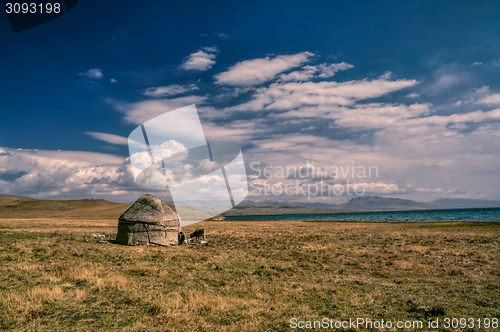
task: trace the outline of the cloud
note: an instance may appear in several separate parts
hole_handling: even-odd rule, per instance
[[[320,72],[319,73],[318,77],[323,78],[328,78],[335,75],[335,73],[342,70],[346,70],[354,67],[353,65],[343,62],[342,63],[330,64],[321,64],[318,66],[305,66],[301,68],[302,70],[280,75],[279,80],[283,82],[290,81],[308,81],[312,79],[316,73]]]
[[[407,95],[406,96],[406,97],[411,98],[416,98],[420,97],[420,95],[416,93],[412,92],[414,93],[411,93]]]
[[[118,195],[127,195],[132,198],[138,195],[137,191],[138,187],[134,184],[130,168],[125,158],[107,154],[77,151],[63,151],[35,150],[0,148],[0,174],[21,172],[26,173],[12,182],[0,181],[0,189],[3,193],[27,195],[40,198],[53,197],[69,198],[78,197],[92,197],[101,196],[112,197]]]
[[[177,85],[154,87],[147,88],[143,94],[144,95],[151,97],[167,97],[188,92],[190,91],[199,90],[199,88],[194,84],[193,84],[185,86]]]
[[[100,69],[94,68],[96,69],[90,69],[84,73],[80,73],[77,75],[83,76],[89,79],[96,80],[100,79],[104,76],[102,70]]]
[[[457,124],[478,123],[493,120],[500,120],[500,109],[496,109],[488,112],[478,111],[460,114],[453,114],[446,116],[434,115],[430,115],[429,105],[424,104],[402,105],[380,104],[362,104],[351,107],[340,106],[336,107],[319,106],[315,107],[306,107],[296,110],[286,112],[275,115],[277,117],[308,117],[330,119],[334,119],[336,125],[348,128],[361,128],[382,130],[386,132],[390,131],[411,134],[415,134],[427,132],[429,127],[446,131],[446,126],[452,124]]]
[[[425,95],[429,96],[433,96],[441,94],[451,90],[452,88],[456,88],[465,82],[471,80],[470,73],[463,71],[451,66],[451,68],[447,67],[442,68],[438,70],[434,74],[434,82],[424,87],[423,91]]]
[[[170,140],[158,145],[151,145],[150,149],[155,151],[155,157],[162,160],[173,155],[177,153],[187,151],[186,147],[180,143],[174,140]],[[131,168],[134,175],[134,179],[137,179],[141,172],[151,165],[151,154],[147,151],[142,151],[134,153],[130,156]]]
[[[184,96],[186,97],[181,97],[169,99],[151,100],[147,100],[134,103],[122,103],[111,100],[107,100],[111,104],[119,111],[123,113],[127,122],[135,124],[141,124],[152,118],[167,112],[193,104],[199,105],[204,103],[207,97],[197,96]]]
[[[460,81],[459,77],[457,75],[449,74],[444,74],[439,77],[436,82],[433,86],[433,88],[440,89],[446,89],[451,87],[459,83]]]
[[[489,105],[500,104],[500,93],[496,93],[498,94],[492,94],[480,99],[475,102],[477,104],[485,104]]]
[[[282,55],[272,58],[268,57],[242,61],[229,68],[228,71],[215,75],[216,83],[220,85],[241,86],[251,86],[260,84],[273,79],[279,74],[290,69],[297,67],[308,61],[313,54],[309,52],[304,52],[293,55]]]
[[[416,80],[403,80],[389,81],[382,79],[369,81],[367,80],[362,80],[343,82],[316,82],[294,83],[274,83],[269,86],[258,89],[254,95],[252,100],[246,103],[229,108],[231,110],[290,110],[305,105],[352,105],[359,100],[378,97],[408,87],[413,86],[418,83]]]
[[[428,106],[417,104],[408,106],[404,105],[376,104],[360,104],[352,107],[340,106],[334,106],[322,105],[311,107],[305,107],[275,115],[277,117],[309,117],[329,119],[334,119],[336,125],[349,128],[359,128],[378,129],[396,125],[401,125],[402,121],[408,119],[425,115],[429,113]]]
[[[226,108],[225,112],[270,110],[274,111],[248,120],[256,123],[244,133],[253,144],[244,151],[247,164],[257,161],[271,165],[288,166],[313,160],[321,164],[350,165],[353,160],[359,163],[378,166],[385,180],[373,180],[362,182],[371,194],[405,195],[409,198],[427,201],[443,196],[455,195],[459,192],[466,196],[482,194],[491,198],[500,196],[500,192],[496,187],[500,182],[495,180],[495,185],[488,184],[488,177],[480,174],[495,174],[495,167],[500,166],[500,157],[496,156],[498,150],[493,143],[499,136],[500,109],[487,112],[475,110],[457,114],[437,114],[436,108],[431,103],[410,105],[367,102],[363,100],[379,97],[418,84],[416,80],[409,79],[391,80],[391,75],[386,74],[375,80],[367,79],[343,82],[314,82],[308,81],[316,75],[318,66],[305,66],[301,69],[279,75],[277,82],[252,90],[251,100],[242,104]],[[446,74],[438,76],[432,88],[446,89],[459,83],[462,76]],[[409,93],[407,98],[418,98],[419,94]],[[271,180],[268,185],[276,183]],[[231,137],[229,131],[225,135]]]
[[[349,69],[354,67],[354,66],[345,62],[340,62],[342,63],[330,64],[322,64],[318,66],[319,73],[320,71],[319,77],[323,78],[327,78],[335,75],[336,72]]]
[[[312,107],[302,113],[313,117],[318,114],[324,115],[323,122],[332,121],[331,131],[338,131],[345,126],[355,126],[375,129],[372,140],[365,143],[351,139],[329,139],[316,132],[312,134],[304,134],[300,132],[290,132],[286,134],[277,134],[276,125],[266,133],[263,139],[254,140],[255,147],[244,155],[248,164],[254,161],[269,165],[286,167],[294,165],[298,168],[314,161],[314,165],[339,166],[363,165],[377,167],[381,178],[353,179],[351,183],[362,183],[371,194],[392,194],[422,201],[429,201],[440,197],[454,195],[458,191],[468,191],[468,197],[476,195],[493,198],[500,197],[499,185],[500,181],[495,178],[500,162],[495,143],[500,136],[499,123],[487,123],[492,119],[500,120],[500,112],[475,112],[453,116],[431,116],[429,106],[421,105],[414,106],[374,104],[372,105],[359,105],[360,109],[353,110],[347,107],[335,117],[328,118],[326,113],[314,113]],[[464,133],[448,125],[457,122],[467,124],[473,121],[477,124],[477,129]],[[274,179],[268,179],[268,185],[275,183]],[[372,114],[367,120],[362,117]],[[283,123],[284,116],[278,123]],[[268,118],[277,114],[271,113]]]
[[[219,125],[213,122],[207,121],[202,121],[202,125],[207,141],[228,141],[240,143],[248,142],[251,138],[260,133],[265,132],[265,128],[259,128],[259,124],[263,123],[256,120],[251,121],[245,120],[238,120],[225,123]],[[204,111],[201,109],[200,113]]]
[[[86,134],[92,137],[105,142],[112,144],[123,145],[127,145],[129,140],[125,137],[120,136],[106,133],[92,132],[86,132]]]
[[[255,160],[263,165],[304,166],[308,160],[324,165],[369,165],[377,166],[382,179],[360,180],[370,194],[383,194],[427,201],[443,196],[480,196],[500,199],[500,179],[496,180],[497,169],[500,165],[497,142],[500,137],[500,109],[485,111],[473,109],[475,103],[490,102],[493,95],[486,86],[470,94],[458,96],[445,108],[420,101],[437,90],[444,91],[461,83],[467,76],[448,69],[432,73],[428,85],[423,87],[424,97],[408,92],[401,94],[406,96],[408,104],[388,103],[389,98],[371,100],[419,84],[415,79],[393,79],[390,71],[376,79],[361,79],[338,82],[318,79],[330,77],[340,70],[352,68],[347,62],[315,65],[309,62],[312,54],[307,52],[288,56],[272,56],[239,62],[226,71],[215,76],[218,91],[202,96],[186,96],[174,98],[177,93],[186,93],[187,86],[154,87],[147,90],[150,95],[170,98],[150,100],[133,103],[113,103],[130,123],[139,124],[165,112],[196,103],[207,140],[238,142],[242,148],[247,166]],[[458,114],[452,104],[458,100],[463,100]],[[206,48],[199,51],[210,53],[215,50]],[[215,107],[222,104],[230,106],[222,109]],[[245,100],[240,105],[233,105],[238,100]],[[336,198],[323,198],[331,202]]]
[[[229,37],[227,34],[223,33],[218,33],[217,36],[224,39],[226,38],[230,38]]]
[[[211,68],[215,63],[216,54],[218,50],[216,46],[211,47],[206,47],[196,52],[189,55],[183,63],[181,67],[187,70],[205,71]]]
[[[314,75],[317,71],[317,67],[313,66],[305,66],[299,71],[294,71],[290,73],[280,75],[279,80],[284,82],[291,81],[308,81],[312,79]]]
[[[217,53],[219,52],[218,47],[214,45],[215,46],[207,47],[202,47],[201,49],[206,52],[213,53]]]
[[[116,79],[112,78],[110,80],[111,83],[115,83],[118,81]]]

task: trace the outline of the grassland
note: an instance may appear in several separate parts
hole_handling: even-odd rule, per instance
[[[0,218],[18,219],[23,218],[28,219],[35,218],[56,218],[70,220],[115,220],[131,205],[126,203],[120,203],[112,202],[101,199],[60,200],[38,199],[27,197],[12,195],[0,194]]]
[[[425,320],[431,317],[500,317],[500,223],[366,223],[326,222],[235,222],[211,221],[187,227],[187,232],[198,226],[205,227],[210,246],[196,245],[170,247],[130,247],[111,244],[99,244],[88,236],[93,232],[103,233],[114,238],[117,220],[76,220],[45,218],[41,219],[0,219],[0,329],[20,331],[290,331],[290,318],[312,320],[328,317],[336,320],[363,317],[388,320]]]

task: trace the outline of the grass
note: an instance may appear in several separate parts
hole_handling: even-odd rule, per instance
[[[130,247],[111,244],[99,244],[88,236],[93,232],[103,233],[114,239],[117,220],[73,220],[52,219],[0,219],[0,329],[16,331],[291,331],[289,319],[317,320],[327,317],[335,320],[362,317],[374,320],[423,320],[449,317],[500,318],[500,223],[375,223],[325,222],[234,222],[212,221],[186,227],[185,232],[189,232],[200,226],[206,229],[209,246],[197,245],[170,247]]]
[[[51,218],[71,220],[86,220],[93,219],[108,220],[112,219],[115,220],[131,205],[126,203],[120,203],[112,202],[101,199],[60,200],[41,199],[12,195],[0,194],[0,218],[17,219],[21,218],[32,219],[34,215],[38,218]]]

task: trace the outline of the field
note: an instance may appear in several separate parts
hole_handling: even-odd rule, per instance
[[[54,218],[26,219],[0,219],[0,329],[16,331],[291,331],[290,319],[319,320],[327,316],[335,321],[361,317],[387,321],[422,321],[425,327],[429,318],[441,320],[439,330],[446,331],[441,322],[447,317],[500,318],[500,223],[368,223],[324,222],[236,222],[212,221],[186,227],[186,231],[194,230],[197,225],[207,229],[208,246],[200,245],[165,247],[130,247],[113,244],[100,244],[89,236],[93,232],[99,232],[115,238],[117,220],[81,220]]]

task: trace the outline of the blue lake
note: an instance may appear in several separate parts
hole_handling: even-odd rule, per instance
[[[235,221],[276,221],[280,220],[291,221],[297,221],[301,220],[306,221],[336,220],[343,221],[361,221],[384,222],[395,222],[399,221],[412,222],[449,221],[497,222],[500,221],[500,208],[468,208],[466,209],[451,209],[429,210],[395,211],[359,212],[317,213],[319,214],[290,214],[268,215],[227,216],[224,220]]]

